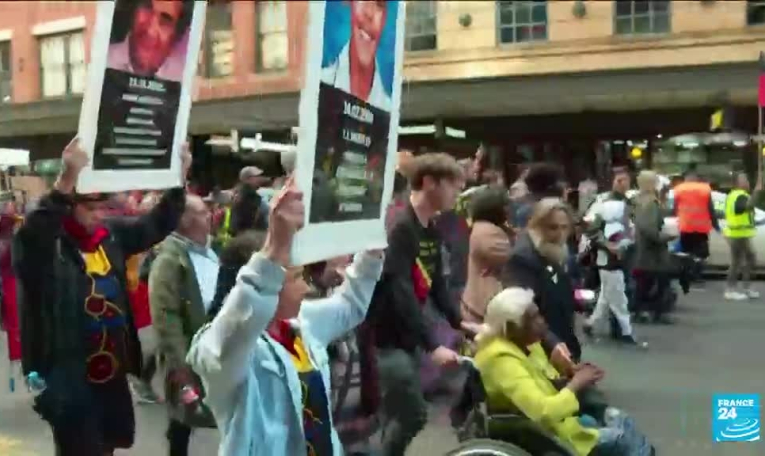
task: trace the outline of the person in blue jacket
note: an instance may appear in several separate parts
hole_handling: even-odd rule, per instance
[[[347,271],[345,281],[335,294],[325,299],[303,302],[309,290],[302,268],[289,263],[294,234],[302,227],[305,215],[302,194],[291,180],[272,201],[267,236],[262,250],[255,253],[240,271],[236,283],[213,320],[199,331],[192,342],[187,361],[203,381],[207,404],[213,413],[221,434],[220,453],[229,456],[292,456],[302,454],[321,456],[341,456],[343,449],[333,425],[330,409],[328,345],[363,322],[383,266],[382,251],[368,252],[358,255]]]

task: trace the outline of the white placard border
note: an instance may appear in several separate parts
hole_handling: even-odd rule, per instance
[[[370,249],[382,249],[387,247],[385,227],[386,210],[392,197],[397,155],[398,133],[403,75],[405,1],[399,0],[396,21],[395,58],[388,142],[380,218],[369,220],[309,224],[313,177],[315,164],[315,149],[318,125],[318,104],[324,43],[324,25],[326,10],[326,1],[310,1],[305,66],[305,85],[301,93],[299,108],[299,137],[295,176],[306,203],[305,226],[296,236],[293,242],[291,254],[291,264],[302,265]]]
[[[116,192],[132,190],[159,190],[181,186],[180,166],[180,149],[186,140],[192,100],[191,99],[205,19],[207,1],[195,1],[186,52],[186,57],[172,147],[170,168],[162,170],[95,170],[89,166],[81,172],[77,185],[77,191],[81,193],[106,192]],[[107,67],[107,57],[109,48],[113,18],[116,2],[109,0],[100,0],[97,6],[95,28],[91,42],[86,91],[84,93],[78,128],[78,135],[82,146],[88,154],[92,162],[98,125],[97,125],[105,71]]]

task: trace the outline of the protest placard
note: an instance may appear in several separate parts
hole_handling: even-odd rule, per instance
[[[185,141],[191,105],[191,91],[196,71],[206,8],[205,1],[116,0],[99,2],[94,33],[92,39],[87,88],[84,95],[78,133],[83,146],[91,158],[91,165],[79,175],[78,192],[111,192],[138,189],[162,189],[180,185],[180,148]]]
[[[292,261],[296,264],[305,264],[370,248],[382,248],[386,246],[384,223],[386,206],[391,199],[396,157],[402,77],[404,14],[403,2],[395,1],[318,1],[310,3],[305,85],[301,93],[300,122],[296,168],[296,182],[305,195],[306,207],[306,225],[298,234],[293,244]]]

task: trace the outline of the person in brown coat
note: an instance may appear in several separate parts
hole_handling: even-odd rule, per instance
[[[502,269],[510,257],[511,245],[508,233],[508,219],[509,195],[503,187],[491,187],[481,191],[474,197],[471,208],[472,224],[466,286],[462,297],[461,310],[463,321],[478,324],[483,323],[485,311],[489,301],[503,288],[500,280]]]

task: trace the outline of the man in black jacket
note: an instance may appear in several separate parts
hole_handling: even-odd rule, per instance
[[[445,154],[426,154],[413,159],[409,173],[411,192],[408,208],[402,209],[390,227],[383,275],[375,291],[369,317],[377,350],[381,403],[385,416],[389,419],[383,441],[383,454],[387,456],[403,456],[409,443],[424,427],[427,421],[427,406],[420,386],[419,369],[419,354],[423,351],[429,354],[438,366],[455,365],[458,361],[458,354],[452,350],[438,344],[423,315],[423,308],[429,299],[445,316],[455,329],[461,328],[461,319],[456,303],[451,302],[443,275],[440,239],[432,221],[439,212],[452,209],[463,183],[462,169],[453,157]]]
[[[572,226],[572,219],[569,207],[559,198],[543,198],[534,206],[527,229],[519,237],[512,251],[506,274],[505,285],[531,289],[535,295],[535,302],[549,327],[548,337],[543,340],[543,346],[550,357],[552,362],[561,373],[566,373],[581,358],[581,346],[574,329],[574,314],[575,310],[573,286],[565,266],[569,254],[566,241]]]
[[[134,442],[135,420],[126,374],[139,375],[141,370],[141,351],[126,291],[125,258],[145,251],[175,230],[185,205],[185,190],[181,187],[170,190],[150,213],[134,221],[104,220],[105,197],[97,194],[76,194],[74,190],[79,173],[88,164],[88,158],[76,138],[64,149],[62,172],[52,191],[41,200],[38,208],[27,216],[24,226],[17,232],[14,265],[22,290],[20,302],[23,370],[27,376],[34,372],[48,385],[35,399],[35,410],[51,425],[58,456],[110,456],[116,448],[130,448]],[[182,183],[190,165],[190,155],[184,146],[182,162]]]

